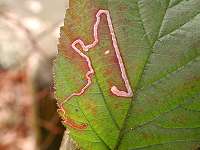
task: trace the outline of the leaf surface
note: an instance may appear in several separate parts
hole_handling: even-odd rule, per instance
[[[111,87],[115,84],[119,89],[127,91],[122,77],[119,62],[112,40],[109,28],[108,20],[104,14],[100,15],[100,20],[98,28],[98,43],[85,52],[81,45],[77,45],[78,49],[90,59],[94,70],[94,75],[90,76],[92,80],[91,85],[79,96],[74,96],[63,104],[64,114],[62,110],[60,114],[65,122],[66,127],[70,129],[70,135],[82,149],[89,150],[181,150],[196,150],[200,145],[200,2],[197,0],[125,0],[121,1],[117,0],[70,0],[70,7],[67,11],[64,25],[61,29],[61,35],[58,46],[59,52],[54,65],[55,78],[54,78],[56,91],[55,96],[60,104],[73,93],[78,92],[88,83],[85,76],[88,70],[88,62],[79,54],[73,49],[72,44],[75,40],[80,39],[87,45],[94,41],[93,31],[95,23],[97,19],[96,15],[99,10],[109,10],[112,23],[117,40],[117,42],[126,72],[127,77],[133,92],[133,97],[124,97],[114,95],[111,91]]]

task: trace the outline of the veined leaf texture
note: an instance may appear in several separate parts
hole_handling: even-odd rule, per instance
[[[70,135],[82,150],[198,150],[200,147],[200,0],[70,0],[70,6],[66,13],[64,26],[62,27],[58,47],[59,51],[54,66],[55,96],[58,102],[59,112],[65,125],[70,131]]]

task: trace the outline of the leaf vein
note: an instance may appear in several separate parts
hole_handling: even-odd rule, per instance
[[[97,87],[98,85],[99,89],[101,94],[104,102],[105,104],[105,106],[113,122],[119,130],[119,128],[120,128],[116,121],[109,108],[108,107],[108,103],[107,105],[106,99],[104,95],[103,91],[99,83],[99,81],[97,76],[96,74],[94,78],[96,79]]]
[[[138,89],[138,91],[142,90],[147,87],[150,87],[161,81],[174,74],[177,73],[177,72],[182,70],[187,66],[191,64],[195,61],[199,59],[200,59],[200,55],[197,55],[185,63],[172,70],[166,74],[150,84],[151,85],[144,86]]]
[[[182,1],[177,1],[179,2],[172,4],[174,5],[169,6],[169,8],[172,8],[178,5],[184,1],[185,0],[180,0]]]
[[[122,132],[125,128],[126,122],[128,118],[128,115],[132,107],[132,104],[135,98],[135,95],[137,95],[137,89],[140,82],[144,73],[144,69],[148,63],[148,61],[150,57],[151,53],[152,55],[153,47],[151,47],[151,49],[147,57],[143,67],[143,70],[140,75],[138,83],[136,86],[136,90],[134,91],[136,91],[134,96],[133,97],[127,112],[124,123],[121,130],[120,131],[119,139],[117,144],[115,148],[116,150],[119,149],[120,143],[124,135],[124,133]],[[138,13],[140,16],[140,18],[142,23],[142,27],[145,33],[143,34],[146,35],[147,35],[147,33],[145,29],[143,20],[142,20],[140,8],[139,6],[140,0],[138,0],[137,3],[137,7]],[[146,37],[146,41],[147,40],[149,46],[151,46],[150,41],[148,37]],[[153,46],[155,44],[154,42]],[[166,10],[167,12],[167,9]]]
[[[158,38],[158,39],[155,43],[159,41],[169,35],[175,32],[181,28],[185,25],[191,22],[197,17],[200,15],[200,12],[195,15],[196,16],[190,17],[192,18],[177,28],[170,32],[163,35]]]
[[[87,118],[84,112],[80,106],[78,102],[77,101],[78,106],[86,120],[87,120],[88,124],[96,135],[100,140],[101,142],[102,140],[102,143],[109,149],[107,150],[111,150],[107,144],[105,142],[98,134],[92,126],[90,122]]]

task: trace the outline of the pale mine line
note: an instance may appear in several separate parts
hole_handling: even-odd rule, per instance
[[[111,92],[117,96],[122,97],[132,97],[133,95],[133,93],[128,80],[125,69],[120,52],[118,47],[116,38],[113,27],[110,15],[108,10],[99,10],[96,15],[96,19],[97,18],[95,25],[94,23],[94,40],[92,44],[86,45],[84,44],[82,40],[78,39],[73,42],[71,46],[78,54],[86,60],[89,68],[89,70],[86,74],[87,84],[83,87],[79,93],[74,93],[72,94],[63,101],[61,105],[63,105],[63,104],[74,96],[79,96],[83,94],[87,88],[91,85],[92,81],[92,77],[90,77],[90,75],[94,75],[94,70],[92,66],[90,58],[79,50],[76,46],[76,44],[80,44],[84,52],[85,51],[89,51],[89,50],[97,45],[99,41],[98,38],[98,28],[100,21],[100,16],[101,14],[105,14],[107,16],[107,20],[110,32],[112,39],[113,46],[117,57],[121,72],[121,75],[124,81],[127,91],[128,92],[117,90],[119,89],[115,86],[112,86],[111,88]]]

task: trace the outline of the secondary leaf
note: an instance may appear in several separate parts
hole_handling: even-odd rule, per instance
[[[61,29],[61,35],[58,46],[59,52],[54,65],[55,75],[54,79],[56,91],[55,95],[60,105],[65,100],[73,93],[78,93],[88,82],[85,76],[89,71],[88,62],[85,58],[88,57],[91,61],[94,71],[94,75],[90,74],[91,84],[83,93],[78,96],[74,96],[64,103],[63,109],[60,113],[67,128],[69,128],[71,137],[77,142],[82,149],[89,150],[154,150],[181,150],[196,150],[200,145],[200,55],[200,3],[196,0],[125,0],[121,1],[117,0],[70,0],[70,7],[67,11],[65,19],[65,25]],[[94,39],[94,28],[99,10],[106,10],[110,12],[111,19],[118,45],[125,69],[125,72],[133,92],[133,97],[117,96],[110,90],[113,85],[123,91],[127,91],[127,87],[122,76],[122,72],[116,52],[116,45],[113,44],[113,40],[108,21],[105,14],[101,14],[98,29],[98,42],[86,52],[83,45],[77,44],[77,49],[81,51],[81,55],[74,50],[72,43],[79,39],[86,45],[93,43]]]

